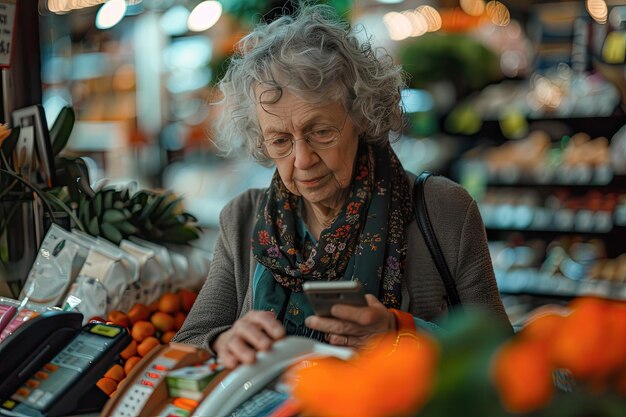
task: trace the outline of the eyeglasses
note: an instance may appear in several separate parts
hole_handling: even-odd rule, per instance
[[[261,142],[267,156],[272,159],[280,159],[289,156],[293,151],[296,142],[304,140],[309,146],[315,150],[322,150],[334,147],[338,142],[341,136],[341,131],[345,125],[347,118],[347,114],[341,129],[333,126],[320,125],[315,127],[310,131],[304,134],[302,139],[296,139],[291,136],[278,136]]]

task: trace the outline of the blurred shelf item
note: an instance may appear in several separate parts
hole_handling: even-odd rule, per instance
[[[564,210],[560,211],[543,210],[536,210],[531,220],[514,223],[503,223],[495,221],[485,221],[485,227],[488,229],[513,232],[527,232],[564,233],[580,234],[581,233],[602,235],[610,233],[621,234],[626,233],[626,225],[622,224],[617,227],[612,220],[610,214],[599,212],[592,212],[588,211],[576,212]]]
[[[487,182],[488,186],[526,187],[557,187],[561,186],[576,187],[602,187],[606,186],[624,189],[626,189],[626,175],[616,175],[611,167],[606,165],[595,167],[586,166],[572,167],[539,167],[530,171],[524,171],[514,166],[504,167],[488,172],[487,177]]]
[[[620,300],[626,300],[626,285],[621,282],[612,282],[604,280],[595,280],[589,279],[575,280],[562,276],[542,273],[535,269],[530,268],[507,271],[496,270],[496,278],[500,292],[504,294],[530,294],[542,296],[554,296],[572,298],[582,296],[595,296]]]
[[[264,167],[248,159],[223,159],[212,156],[207,156],[203,158],[190,159],[173,163],[167,166],[163,174],[163,184],[166,189],[173,189],[185,196],[186,210],[197,218],[200,226],[206,228],[215,229],[219,228],[219,214],[226,204],[235,197],[251,188],[266,188],[271,181],[275,169]]]

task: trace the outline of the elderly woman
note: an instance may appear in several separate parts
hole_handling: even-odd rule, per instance
[[[211,271],[191,312],[174,340],[211,349],[227,367],[254,361],[256,351],[269,349],[274,341],[288,335],[301,335],[327,341],[332,344],[362,347],[375,335],[435,319],[447,310],[446,291],[416,223],[412,207],[412,185],[416,176],[406,173],[389,143],[389,133],[401,129],[400,89],[403,85],[402,73],[387,54],[380,55],[367,43],[361,43],[349,26],[341,22],[328,6],[303,6],[294,17],[284,17],[258,27],[241,42],[220,85],[224,98],[225,111],[220,131],[222,143],[232,143],[244,137],[246,148],[256,160],[276,165],[276,172],[267,189],[252,189],[235,198],[222,211]],[[493,275],[483,224],[475,202],[459,185],[440,177],[432,177],[425,188],[427,207],[463,305],[480,305],[508,324]],[[303,283],[310,280],[360,280],[367,293],[365,307],[334,305],[331,318],[315,316],[302,291]]]

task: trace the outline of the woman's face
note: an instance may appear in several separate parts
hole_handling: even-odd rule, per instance
[[[358,145],[358,132],[341,103],[335,102],[323,105],[309,103],[284,89],[281,98],[274,104],[259,104],[257,99],[256,111],[264,141],[278,136],[296,139],[292,153],[284,158],[274,160],[283,183],[290,192],[301,196],[310,203],[333,207],[341,205],[351,182]],[[335,127],[339,129],[340,135],[335,146],[321,150],[315,150],[305,141],[300,139],[313,128],[319,126]],[[263,87],[257,87],[256,96],[258,98],[263,91]]]

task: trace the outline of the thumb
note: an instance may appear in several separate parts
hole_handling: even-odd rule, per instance
[[[368,306],[373,307],[379,306],[383,306],[381,302],[379,301],[377,297],[371,294],[366,294],[365,297],[366,301]]]

